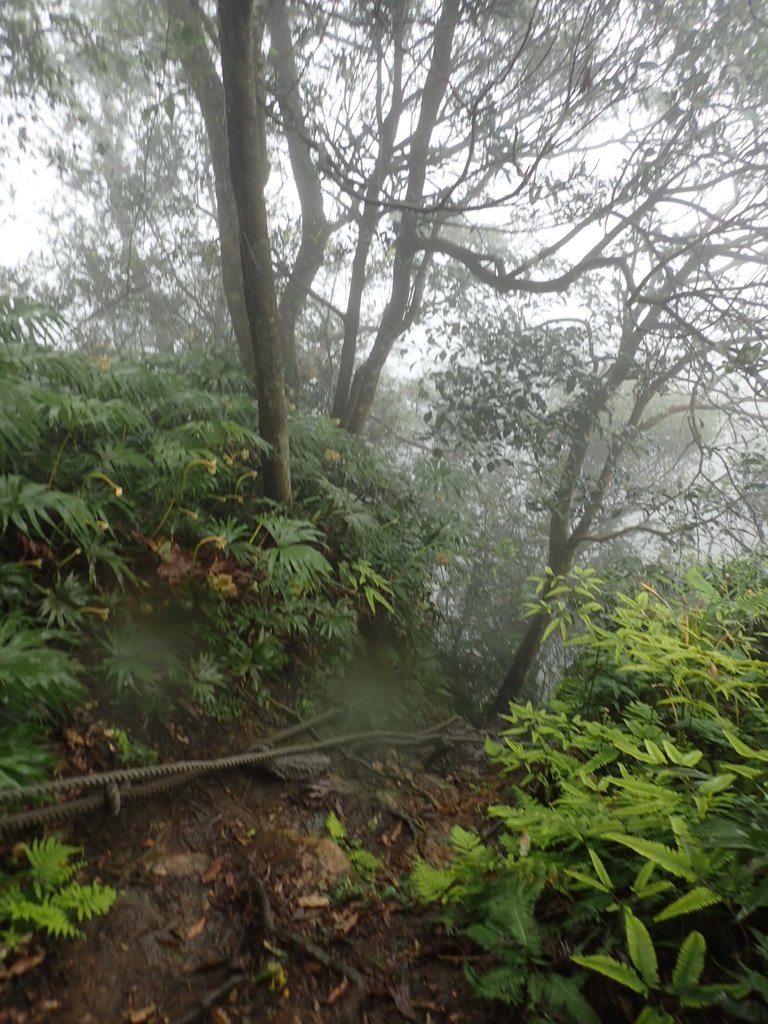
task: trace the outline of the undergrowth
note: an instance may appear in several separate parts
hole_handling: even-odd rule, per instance
[[[573,671],[546,709],[512,705],[500,738],[487,745],[492,760],[510,779],[510,802],[489,808],[490,828],[482,835],[455,827],[452,834],[454,858],[446,868],[418,862],[413,883],[422,900],[443,905],[446,926],[470,938],[488,956],[484,969],[468,965],[465,971],[480,995],[527,1009],[526,1020],[590,1022],[632,1018],[639,1024],[666,1024],[697,1019],[760,1022],[768,1019],[768,716],[764,703],[768,669],[764,656],[768,615],[768,586],[757,567],[731,566],[721,571],[692,570],[680,585],[644,583],[635,594],[600,594],[601,581],[588,574],[557,582],[549,610],[582,649]]]
[[[96,883],[85,884],[77,881],[75,877],[82,864],[71,859],[80,852],[78,848],[66,845],[54,837],[49,837],[16,847],[20,862],[15,870],[6,874],[0,873],[0,960],[23,943],[30,933],[39,933],[54,938],[74,938],[82,935],[78,925],[84,921],[107,913],[118,897],[114,888]]]
[[[219,353],[139,362],[58,351],[48,343],[57,318],[42,307],[7,302],[0,307],[0,610],[0,788],[39,778],[49,764],[45,735],[68,707],[94,699],[119,729],[138,714],[159,721],[181,702],[193,702],[213,720],[236,716],[245,704],[288,697],[290,684],[312,700],[373,644],[418,699],[419,652],[432,625],[430,586],[439,527],[423,512],[415,492],[361,442],[325,420],[295,419],[291,439],[296,499],[291,509],[277,507],[260,497],[260,466],[268,448],[255,431],[256,408],[247,380]]]

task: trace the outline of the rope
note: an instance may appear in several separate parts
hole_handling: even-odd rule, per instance
[[[442,741],[463,742],[469,737],[447,736],[448,730],[460,720],[454,717],[418,733],[406,733],[383,730],[353,733],[303,744],[281,745],[282,741],[314,727],[321,720],[326,721],[342,713],[337,709],[281,732],[267,740],[261,748],[217,759],[181,761],[159,765],[97,773],[31,785],[21,788],[0,790],[0,803],[61,794],[79,790],[99,789],[99,793],[57,804],[0,817],[0,835],[8,835],[33,826],[54,825],[73,817],[100,809],[117,815],[123,802],[150,796],[203,776],[237,768],[253,766],[286,757],[310,754],[326,750],[363,743],[369,745],[384,742],[394,746],[419,746]]]

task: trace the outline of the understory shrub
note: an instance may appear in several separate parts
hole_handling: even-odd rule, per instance
[[[44,311],[24,306],[25,315],[0,321],[0,601],[0,787],[29,781],[46,767],[42,740],[51,719],[86,696],[108,706],[109,716],[119,727],[121,711],[166,714],[179,699],[192,700],[215,719],[233,715],[245,699],[265,700],[271,687],[293,680],[315,696],[373,641],[408,669],[407,681],[417,689],[414,653],[431,630],[430,582],[438,527],[421,508],[415,491],[361,443],[326,420],[296,419],[291,428],[296,499],[290,511],[266,502],[260,494],[260,464],[267,447],[254,428],[258,415],[248,382],[222,354],[142,361],[80,355],[40,344],[24,325],[49,324]]]
[[[80,852],[78,848],[66,845],[53,836],[17,847],[22,862],[14,871],[0,874],[0,958],[12,951],[32,932],[55,938],[75,938],[81,935],[79,924],[94,917],[106,915],[119,895],[112,887],[96,883],[79,883],[74,876],[83,867],[82,862],[71,859]]]
[[[453,829],[453,862],[441,869],[420,861],[413,876],[421,899],[443,905],[447,927],[467,936],[488,955],[484,969],[468,965],[465,971],[481,995],[529,1009],[529,1020],[613,1021],[631,1007],[638,1024],[691,1019],[761,1021],[768,1020],[768,714],[764,706],[768,666],[763,658],[768,590],[760,574],[731,566],[721,572],[692,570],[681,586],[645,584],[635,593],[599,598],[596,578],[558,581],[554,613],[585,630],[572,641],[582,648],[574,670],[547,708],[512,705],[500,738],[488,743],[488,754],[510,781],[510,802],[487,808],[491,824],[485,834]]]

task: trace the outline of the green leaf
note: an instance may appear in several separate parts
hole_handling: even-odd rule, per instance
[[[660,747],[649,738],[644,739],[644,744],[648,753],[653,759],[654,763],[659,765],[668,763]]]
[[[655,988],[659,985],[658,962],[656,952],[647,927],[627,908],[625,912],[625,925],[628,949],[631,960],[645,983],[650,988]]]
[[[671,987],[674,992],[681,993],[698,984],[703,971],[706,953],[706,943],[702,933],[693,930],[684,941],[679,951],[675,967],[673,973]]]
[[[346,840],[347,832],[345,826],[332,810],[326,818],[326,826],[329,836],[336,842],[342,842]]]
[[[542,636],[542,645],[560,626],[560,620],[553,617],[547,625]]]
[[[701,886],[693,889],[670,904],[654,916],[654,922],[660,922],[698,911],[722,901],[722,897],[705,887]]]
[[[621,833],[610,832],[605,834],[603,838],[622,844],[654,863],[673,874],[691,881],[695,880],[695,874],[689,859],[686,855],[667,846],[660,842]]]
[[[668,739],[662,739],[662,746],[668,757],[671,762],[676,765],[686,767],[694,767],[704,755],[701,751],[695,750],[683,753]]]
[[[727,729],[723,729],[723,735],[735,751],[743,757],[768,762],[768,751],[758,750],[750,747]]]
[[[596,879],[576,869],[565,869],[564,873],[568,876],[588,887],[609,895],[612,890]]]
[[[647,987],[635,971],[612,957],[601,954],[588,956],[571,956],[572,961],[580,966],[598,973],[626,987],[639,994],[646,995],[648,991]]]
[[[602,861],[596,852],[590,847],[588,847],[588,852],[596,873],[600,880],[607,889],[612,891],[614,887],[610,876]]]
[[[641,1012],[635,1020],[635,1024],[676,1024],[674,1019],[667,1011],[662,1011],[650,1006],[646,1006]]]
[[[708,794],[716,794],[728,790],[737,777],[736,774],[728,772],[715,775],[710,778],[701,784],[698,789],[699,793]]]

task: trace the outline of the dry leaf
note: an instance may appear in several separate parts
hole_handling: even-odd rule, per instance
[[[224,857],[218,857],[211,862],[201,875],[201,880],[204,884],[208,884],[216,879],[219,875],[222,869],[224,861]]]
[[[299,906],[306,909],[321,909],[330,906],[330,901],[327,897],[320,894],[311,894],[299,897],[297,901]]]
[[[24,957],[18,959],[12,963],[8,969],[9,976],[20,976],[29,972],[39,965],[45,959],[45,955],[42,951],[37,953]]]
[[[205,915],[204,915],[190,926],[187,932],[187,937],[190,941],[200,935],[204,929],[207,919]]]
[[[404,1018],[415,1022],[419,1020],[411,1001],[408,981],[404,981],[399,984],[388,988],[397,1009]]]
[[[359,920],[359,915],[353,911],[348,911],[337,917],[336,930],[337,933],[344,936],[348,935],[356,926]]]
[[[156,1007],[153,1003],[147,1006],[139,1009],[129,1011],[129,1018],[130,1024],[143,1024],[156,1014]]]
[[[219,1007],[212,1007],[210,1013],[211,1021],[215,1024],[231,1024],[231,1018],[225,1010]]]
[[[62,731],[67,747],[71,751],[78,747],[82,747],[85,745],[85,741],[82,735],[74,729],[64,726]]]
[[[201,853],[176,853],[167,855],[155,863],[151,869],[153,874],[163,877],[167,875],[174,877],[182,877],[202,873],[208,865],[208,859],[206,855]]]
[[[403,823],[401,819],[398,819],[396,823],[390,831],[382,834],[381,839],[383,845],[389,847],[398,839],[402,832],[403,828]]]
[[[344,976],[338,986],[331,990],[326,1000],[327,1005],[332,1006],[343,997],[347,991],[350,983],[348,978]]]

